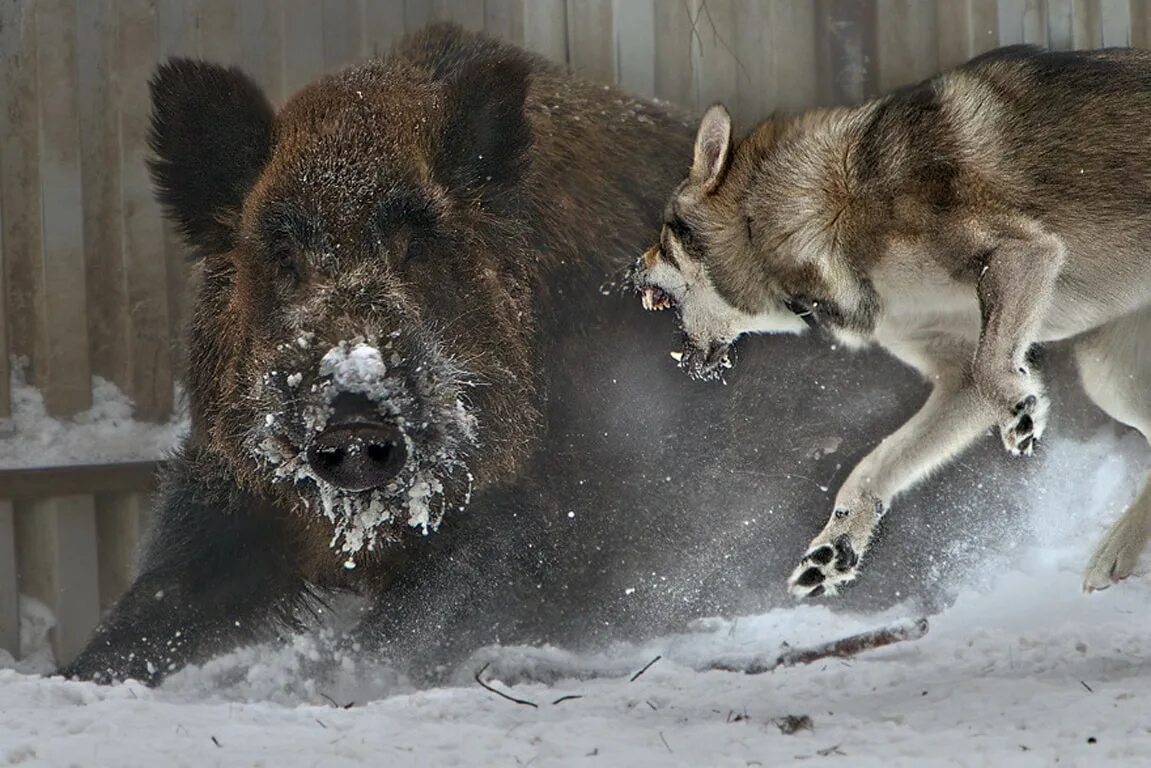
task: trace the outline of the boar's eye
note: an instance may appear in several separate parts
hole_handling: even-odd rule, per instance
[[[390,249],[397,264],[404,264],[420,257],[434,232],[437,219],[431,204],[427,200],[409,192],[395,192],[380,203],[376,217],[376,226],[383,241],[390,243]]]
[[[274,246],[271,250],[272,260],[279,273],[292,281],[293,286],[297,286],[303,282],[304,276],[304,266],[301,252],[298,248],[290,244],[284,243]]]

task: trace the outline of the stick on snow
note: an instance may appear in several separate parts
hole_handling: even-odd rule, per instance
[[[702,670],[741,672],[751,675],[770,672],[778,668],[812,663],[826,658],[849,658],[863,652],[906,641],[917,640],[925,636],[929,628],[927,618],[919,618],[914,620],[902,622],[815,646],[796,648],[788,648],[773,661],[753,661],[746,663],[719,661],[703,667]]]

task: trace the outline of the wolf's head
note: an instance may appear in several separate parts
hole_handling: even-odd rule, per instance
[[[730,363],[728,355],[733,342],[746,333],[799,333],[818,324],[847,339],[865,337],[874,329],[877,298],[868,280],[837,246],[851,217],[839,217],[849,204],[849,155],[808,138],[818,121],[804,117],[790,122],[766,121],[741,142],[734,141],[730,114],[721,104],[706,111],[697,134],[690,174],[674,191],[666,207],[659,241],[645,252],[632,268],[631,280],[648,310],[676,309],[685,339],[680,365],[695,378],[713,378]]]

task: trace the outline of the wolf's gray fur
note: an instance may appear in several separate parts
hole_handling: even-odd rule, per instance
[[[1030,455],[1047,426],[1048,404],[1042,380],[1027,357],[1036,343],[1073,338],[1085,391],[1114,419],[1151,434],[1151,52],[1121,49],[1086,52],[1048,52],[1020,45],[991,52],[943,75],[853,108],[838,108],[767,120],[737,143],[726,110],[717,104],[701,120],[691,172],[668,202],[661,240],[637,262],[634,278],[649,308],[677,307],[686,338],[683,364],[694,376],[714,376],[734,339],[747,332],[798,332],[817,324],[848,345],[878,344],[931,380],[934,389],[921,410],[859,463],[839,491],[831,518],[791,576],[790,591],[799,596],[829,593],[857,576],[859,562],[891,500],[953,457],[994,424],[1012,455]],[[1131,574],[1151,527],[1151,490],[1145,489],[1108,534],[1088,564],[1084,588],[1100,589]]]

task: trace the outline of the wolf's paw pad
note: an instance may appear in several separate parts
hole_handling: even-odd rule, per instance
[[[1001,424],[1001,434],[1005,448],[1014,456],[1029,456],[1033,454],[1036,445],[1045,430],[1048,406],[1046,399],[1041,395],[1029,394],[1012,406],[1009,417]]]
[[[1129,577],[1135,573],[1140,556],[1145,548],[1147,537],[1142,527],[1138,525],[1130,525],[1126,519],[1121,519],[1112,529],[1096,549],[1089,561],[1085,573],[1083,587],[1085,591],[1091,592],[1105,589]]]
[[[859,556],[846,533],[831,542],[813,546],[805,555],[789,579],[788,591],[797,598],[814,597],[837,594],[839,585],[852,581],[856,576]]]

